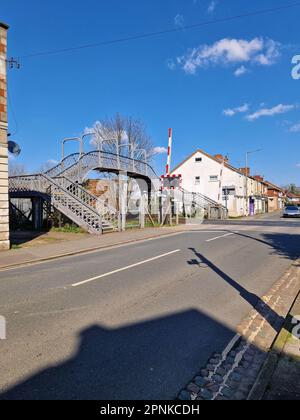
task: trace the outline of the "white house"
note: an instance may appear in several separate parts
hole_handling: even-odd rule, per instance
[[[197,150],[183,162],[172,171],[172,175],[182,175],[182,186],[185,190],[205,195],[217,203],[227,207],[230,217],[239,217],[263,212],[263,206],[257,204],[263,199],[260,191],[263,191],[263,185],[259,180],[245,175],[249,173],[249,169],[239,169],[235,168],[228,163],[228,159],[220,155],[213,156],[201,150]]]

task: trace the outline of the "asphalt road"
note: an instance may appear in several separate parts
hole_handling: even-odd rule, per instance
[[[283,220],[276,216],[264,220],[218,224],[218,231],[205,230],[188,232],[116,248],[17,269],[0,272],[0,314],[7,319],[7,340],[0,341],[1,356],[0,375],[0,399],[107,399],[111,400],[134,399],[174,399],[178,393],[199,371],[213,352],[222,352],[235,335],[237,326],[259,300],[284,273],[299,254],[300,221]]]

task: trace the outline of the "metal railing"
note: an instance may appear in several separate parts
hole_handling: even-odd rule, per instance
[[[95,196],[78,184],[75,183],[71,180],[66,177],[62,176],[53,178],[57,183],[74,196],[76,197],[90,208],[95,211],[102,216],[103,221],[110,224],[115,229],[119,229],[120,215],[118,211],[103,200],[99,197]]]
[[[91,170],[98,169],[102,171],[125,173],[138,177],[147,178],[152,181],[159,179],[152,167],[146,162],[115,154],[97,150],[82,155],[79,153],[72,154],[63,159],[60,163],[43,174],[12,177],[9,178],[9,192],[21,194],[25,192],[32,193],[39,193],[48,197],[52,205],[80,226],[92,233],[101,233],[104,228],[115,230],[120,229],[120,212],[99,197],[95,196],[80,185],[86,180],[88,174]],[[182,189],[178,192],[184,197],[183,202],[188,203],[204,210],[209,213],[211,208],[218,209],[220,218],[227,218],[227,209],[219,203],[200,193],[192,193]]]
[[[81,183],[83,182],[90,171],[95,169],[99,169],[103,171],[108,171],[125,172],[152,179],[159,179],[152,167],[148,163],[119,155],[101,151],[93,151],[85,154],[71,165],[68,168],[65,161],[61,166],[62,170],[58,175],[63,175],[74,181]],[[65,169],[62,168],[65,164]]]
[[[77,224],[92,233],[102,233],[103,225],[114,228],[118,223],[118,214],[115,209],[112,209],[99,199],[86,192],[83,188],[64,177],[51,178],[44,174],[26,176],[12,177],[9,180],[9,193],[19,192],[38,192],[48,196],[52,205]],[[97,203],[102,205],[108,220],[104,219],[101,213],[96,206]]]
[[[225,206],[204,195],[200,193],[194,193],[187,191],[183,189],[179,189],[183,197],[182,200],[185,204],[189,204],[192,206],[196,206],[206,211],[208,218],[211,218],[211,214],[213,210],[218,213],[218,219],[226,219],[228,216],[228,211]]]

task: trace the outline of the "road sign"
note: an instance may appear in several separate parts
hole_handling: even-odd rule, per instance
[[[162,183],[162,189],[165,190],[172,190],[179,189],[181,188],[182,180],[182,176],[180,175],[175,175],[171,176],[163,176],[161,177]]]

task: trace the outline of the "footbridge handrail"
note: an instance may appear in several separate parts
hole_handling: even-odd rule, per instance
[[[120,216],[120,212],[115,208],[107,203],[100,197],[94,195],[80,185],[74,182],[65,176],[61,176],[52,178],[52,179],[56,180],[58,184],[64,186],[62,187],[73,195],[77,197],[92,209],[98,213],[100,213],[105,220],[111,223],[116,227],[118,227],[119,220]]]
[[[92,151],[83,155],[75,162],[71,166],[64,168],[60,174],[66,176],[74,181],[83,182],[90,170],[97,169],[120,172],[126,172],[153,179],[159,179],[152,166],[145,162],[124,156],[102,151]]]
[[[99,197],[95,196],[76,183],[66,177],[57,177],[51,178],[45,174],[37,174],[35,175],[28,175],[11,177],[9,180],[9,189],[10,193],[19,192],[28,192],[32,191],[47,194],[49,191],[49,187],[53,186],[60,188],[60,192],[66,195],[70,195],[82,205],[88,208],[98,216],[100,215],[104,220],[114,226],[114,228],[118,228],[120,214],[115,208],[111,206]]]
[[[182,192],[187,195],[191,195],[192,197],[197,199],[197,198],[208,204],[212,206],[218,207],[223,209],[226,210],[226,207],[222,204],[221,204],[206,196],[200,193],[193,193],[184,189],[181,189]]]
[[[46,175],[52,177],[58,176],[67,168],[76,163],[79,159],[81,155],[80,153],[75,153],[67,156],[60,162],[56,165],[45,172]]]

